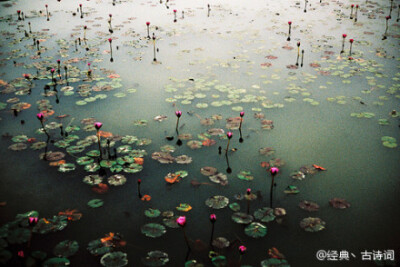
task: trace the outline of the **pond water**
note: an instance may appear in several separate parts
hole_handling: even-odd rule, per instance
[[[0,188],[0,263],[8,266],[50,266],[49,259],[60,255],[73,266],[124,266],[150,266],[177,266],[202,266],[273,266],[274,258],[284,266],[375,266],[384,263],[372,261],[381,250],[387,258],[393,250],[397,263],[400,249],[399,174],[399,102],[400,96],[398,3],[389,1],[237,1],[122,1],[102,0],[82,2],[82,19],[78,1],[21,1],[1,1],[0,82],[1,171]],[[283,208],[287,214],[263,223],[257,215],[252,221],[266,226],[267,235],[256,238],[249,236],[255,233],[263,234],[262,226],[252,232],[249,228],[257,224],[237,224],[232,218],[234,206],[215,209],[204,204],[212,196],[225,196],[230,202],[240,204],[240,212],[253,214],[259,209],[270,206],[271,167],[279,167],[279,173],[274,177],[273,208]],[[84,184],[83,178],[104,171],[103,183],[109,187],[107,192],[99,195],[99,186]],[[214,238],[224,237],[232,243],[227,249],[209,245],[212,225],[209,217],[215,213]],[[151,238],[142,233],[143,226],[149,223],[163,224],[166,232],[159,237]],[[212,181],[199,170],[206,166],[215,167],[222,176],[222,185]],[[156,153],[167,149],[161,161],[185,155],[191,158],[186,164],[158,162]],[[94,122],[103,122],[100,134],[103,145],[101,169],[97,164],[100,159]],[[55,246],[65,240],[76,240],[80,248],[63,247],[64,254],[52,253]],[[15,221],[16,215],[37,210],[38,223],[29,229],[26,215]],[[183,232],[173,221],[177,216],[186,216],[185,231],[191,250],[188,254]],[[107,178],[118,173],[127,177],[123,186],[110,185]],[[319,204],[318,211],[305,211],[298,206],[305,200]],[[345,209],[334,208],[329,201],[335,198],[345,199],[350,205]],[[301,227],[300,222],[309,217],[321,219],[325,224]],[[168,254],[168,258],[146,260],[147,252],[160,251]],[[176,183],[170,184],[163,177],[183,170]],[[73,164],[74,170],[60,172],[66,165],[52,166],[60,160]],[[100,251],[89,253],[88,243],[98,239]],[[153,61],[154,42],[148,39],[146,22],[150,22],[149,35],[155,36],[156,62]],[[258,198],[248,202],[243,197],[249,187]],[[43,131],[37,116],[40,111],[46,115],[43,120],[49,139]],[[94,209],[87,204],[91,199],[100,199],[104,204]],[[144,215],[151,208],[163,213],[154,219]],[[122,156],[128,161],[144,159],[144,164],[123,165]],[[178,128],[182,145],[177,144],[177,110],[182,111]],[[116,148],[120,163],[106,161]],[[68,209],[80,214],[67,218],[58,214]],[[138,198],[138,178],[142,195],[152,196],[150,202]],[[332,252],[319,261],[316,254],[319,249]],[[186,212],[175,209],[182,203],[190,205],[192,209]],[[300,191],[296,194],[284,193],[288,186],[294,186]],[[244,111],[241,129],[243,142],[239,142],[240,111]],[[342,255],[342,261],[334,261],[334,251]],[[233,135],[225,156],[229,130]],[[18,20],[17,9],[24,13],[25,20]],[[116,256],[121,265],[106,262]],[[239,248],[242,244],[248,249],[240,257]],[[47,252],[47,256],[41,259],[35,251]],[[111,241],[101,240],[111,233],[115,234]],[[267,253],[275,247],[282,255]],[[193,139],[202,145],[192,150]],[[175,229],[165,226],[168,217]],[[64,153],[57,158],[48,151]],[[173,211],[174,219],[166,215],[165,211]],[[167,116],[161,121],[154,120],[158,115]],[[208,135],[210,128],[221,134]],[[342,33],[346,35],[342,54]],[[59,224],[52,222],[54,216],[61,220]],[[349,260],[344,259],[343,252],[349,252]],[[47,160],[39,158],[47,150]],[[18,257],[18,251],[24,251],[24,258]],[[291,38],[287,42],[290,20]],[[50,14],[46,21],[46,3]],[[267,154],[261,154],[260,148],[266,148]],[[231,117],[237,124],[226,123]],[[350,56],[350,39],[354,39]],[[388,260],[386,264],[395,266],[395,262]],[[106,139],[111,141],[108,153]],[[92,165],[80,165],[83,160]],[[117,232],[125,242],[119,242]]]

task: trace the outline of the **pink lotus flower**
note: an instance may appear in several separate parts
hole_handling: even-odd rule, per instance
[[[388,20],[392,18],[390,16],[386,16],[386,20]]]
[[[94,125],[94,126],[96,129],[97,130],[98,130],[102,127],[103,123],[99,122],[95,122]]]
[[[55,70],[53,67],[50,71],[51,71],[52,74],[53,72],[54,74]]]
[[[108,40],[111,44],[112,40],[110,37]]]
[[[109,14],[110,19],[112,16],[112,14]]]
[[[61,62],[59,58],[57,61],[57,63],[60,63]]]
[[[44,114],[43,113],[39,113],[36,115],[39,120],[42,121],[44,118]]]
[[[87,28],[86,24],[85,26],[84,24],[84,30],[88,29]]]
[[[177,11],[178,10],[174,9],[173,12],[176,13]]]
[[[30,76],[29,74],[23,74],[23,76],[24,78],[29,80]]]
[[[182,216],[178,217],[176,221],[179,226],[184,227],[186,223],[186,218],[185,216]]]
[[[243,112],[245,111],[241,111],[240,113],[240,117],[243,117],[245,113]]]
[[[246,192],[248,195],[251,194],[251,189],[249,188],[247,188]]]
[[[137,182],[139,184],[141,184],[142,180],[140,179],[138,179]]]
[[[19,256],[17,257],[24,258],[25,257],[24,252],[25,251],[21,250],[19,251],[18,251],[17,255]]]
[[[291,25],[292,23],[292,21],[288,21],[288,24]]]
[[[82,4],[79,4],[79,7],[82,7]]]
[[[246,251],[247,249],[248,248],[243,245],[241,245],[240,247],[239,245],[239,249],[238,247],[240,254],[242,254],[243,255]]]
[[[36,217],[30,217],[28,218],[29,222],[29,225],[32,226],[36,225],[38,221],[38,218]]]
[[[176,116],[179,118],[181,117],[182,113],[182,111],[178,110],[179,111],[175,111]]]
[[[276,175],[279,171],[279,168],[275,167],[271,167],[270,170],[269,170],[272,175]]]
[[[146,25],[149,26],[150,24],[150,22],[146,22]]]
[[[231,139],[233,135],[233,133],[232,132],[228,132],[227,135],[228,139]]]
[[[21,12],[21,10],[17,10],[17,13],[20,14]]]
[[[353,9],[354,5],[354,4],[352,4],[351,6]]]
[[[215,214],[211,214],[210,216],[210,220],[213,224],[217,219]]]
[[[48,6],[46,3],[45,7],[47,8]]]
[[[342,34],[342,37],[345,38],[347,37],[347,34]]]
[[[349,42],[352,43],[354,42],[354,39],[350,39]]]
[[[300,42],[297,42],[297,46],[299,47],[300,46]]]

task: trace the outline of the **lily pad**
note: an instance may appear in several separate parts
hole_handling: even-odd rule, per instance
[[[253,220],[254,219],[253,216],[246,213],[241,212],[237,212],[232,215],[232,220],[237,223],[242,224],[250,224]]]
[[[233,211],[236,212],[240,210],[240,205],[236,202],[232,202],[234,203],[229,204],[229,208]]]
[[[217,174],[209,176],[209,178],[212,182],[220,184],[223,186],[227,185],[228,184],[228,180],[227,175],[226,175],[222,173],[217,173]]]
[[[156,223],[150,223],[143,225],[141,228],[141,232],[148,237],[150,237],[154,238],[159,237],[166,233],[166,229],[163,225]]]
[[[259,209],[254,212],[254,217],[262,222],[269,222],[274,220],[275,219],[274,210],[271,208],[268,207],[264,207]]]
[[[304,200],[299,203],[299,207],[304,210],[312,212],[310,211],[318,211],[319,209],[319,205],[317,203],[309,201]]]
[[[220,209],[224,208],[229,204],[229,200],[227,197],[219,195],[218,195],[208,198],[205,202],[205,203],[208,207],[216,209]]]
[[[110,185],[119,186],[125,184],[127,180],[125,176],[120,174],[117,174],[113,175],[108,178],[108,182]]]
[[[76,241],[65,240],[56,245],[56,246],[53,250],[53,254],[58,257],[63,257],[67,258],[73,255],[78,251],[79,247],[78,242]]]
[[[217,173],[217,169],[214,167],[210,167],[206,166],[206,167],[201,168],[200,172],[204,175],[207,176],[215,175]]]
[[[237,177],[242,180],[248,181],[252,181],[254,178],[254,176],[252,176],[250,171],[240,171],[240,173],[238,173]]]
[[[91,200],[87,203],[89,207],[93,208],[97,208],[103,206],[104,202],[100,199],[93,199]]]
[[[219,237],[215,238],[212,242],[212,245],[217,248],[222,249],[229,247],[230,243],[229,240],[224,237]]]
[[[54,258],[50,258],[45,261],[42,266],[45,267],[53,267],[68,266],[70,265],[70,261],[66,258],[52,257]]]
[[[151,208],[150,208],[146,210],[145,211],[144,213],[146,217],[153,218],[157,217],[161,214],[160,210]]]
[[[245,234],[251,237],[256,238],[264,237],[267,233],[267,228],[266,226],[262,224],[257,222],[254,222],[245,227]]]
[[[309,218],[304,218],[300,223],[300,227],[309,232],[317,232],[322,230],[325,229],[325,222],[323,221],[319,218],[307,217]]]
[[[269,259],[268,259],[261,261],[261,267],[290,267],[290,264],[286,261],[288,260],[276,258],[271,258]]]
[[[61,164],[59,167],[58,171],[63,172],[67,172],[74,171],[76,167],[75,164],[71,163],[64,163],[66,164]]]
[[[152,266],[150,267],[157,266],[162,266],[166,265],[169,261],[169,258],[167,253],[160,251],[156,250],[154,251],[148,252],[146,257],[141,259],[142,263],[146,266]]]
[[[334,198],[329,201],[329,202],[332,207],[339,209],[345,209],[350,207],[350,203],[348,203],[345,199],[339,198]]]
[[[119,267],[126,266],[128,263],[127,254],[119,251],[115,252],[109,252],[103,255],[100,260],[101,265],[107,267]]]

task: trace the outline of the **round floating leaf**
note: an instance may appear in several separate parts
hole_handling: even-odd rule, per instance
[[[86,155],[92,157],[98,157],[100,156],[100,152],[97,150],[94,150],[87,152]]]
[[[348,203],[345,199],[339,198],[334,198],[329,201],[329,202],[332,207],[339,209],[345,209],[350,207],[350,203]]]
[[[220,185],[224,186],[228,184],[228,180],[227,175],[226,175],[222,173],[217,173],[217,174],[209,176],[209,178],[212,182],[222,184]]]
[[[252,176],[250,171],[239,171],[241,172],[237,174],[237,177],[242,180],[251,181],[254,179],[254,176]]]
[[[299,207],[304,210],[312,212],[310,211],[318,211],[319,209],[319,205],[316,203],[304,200],[299,203]]]
[[[53,251],[53,254],[58,257],[63,257],[67,258],[73,255],[78,251],[79,247],[78,242],[76,241],[65,240],[56,245],[56,246]]]
[[[192,208],[189,204],[185,203],[180,203],[179,207],[177,207],[175,208],[179,211],[187,212],[191,210]]]
[[[254,217],[257,219],[262,221],[263,222],[269,222],[274,220],[275,219],[274,210],[268,207],[264,207],[259,209],[254,212]]]
[[[232,215],[232,220],[237,223],[242,224],[248,224],[252,222],[254,218],[253,217],[253,216],[246,213],[241,212],[237,212]]]
[[[184,267],[204,267],[204,265],[200,263],[199,263],[195,260],[191,260],[186,262],[185,263]]]
[[[113,175],[108,178],[108,182],[110,185],[119,186],[125,184],[127,180],[125,176],[120,174],[117,174]]]
[[[116,164],[116,161],[108,160],[103,160],[100,162],[100,166],[106,168],[110,168]]]
[[[76,167],[75,164],[71,163],[64,163],[66,164],[61,164],[59,167],[58,171],[63,172],[67,172],[74,171]]]
[[[197,140],[190,140],[192,141],[188,141],[187,144],[191,149],[198,149],[202,147],[202,142]]]
[[[144,258],[142,258],[142,263],[146,266],[152,266],[150,267],[157,266],[162,266],[166,265],[169,261],[168,254],[164,252],[156,250],[157,251],[154,251],[148,252],[146,257]]]
[[[229,204],[229,200],[227,197],[219,195],[218,195],[208,198],[205,202],[205,203],[208,207],[216,209],[220,209],[224,208]]]
[[[177,224],[176,220],[177,220],[179,216],[170,216],[172,217],[164,218],[163,219],[163,223],[168,227],[173,228],[177,228],[181,227]]]
[[[23,143],[16,143],[11,145],[7,148],[14,151],[19,151],[23,150],[27,148],[27,145]]]
[[[300,223],[300,227],[309,232],[316,232],[325,229],[325,222],[323,221],[319,218],[307,217],[309,218],[304,218]]]
[[[202,168],[201,168],[200,172],[204,175],[206,176],[210,176],[215,174],[217,173],[217,169],[213,167],[209,167],[207,166]]]
[[[292,172],[290,175],[291,178],[298,180],[303,180],[305,178],[305,174],[303,172],[299,171],[294,171],[296,172]]]
[[[134,163],[133,163],[123,168],[123,171],[127,173],[136,173],[142,171],[143,167],[144,166]]]
[[[12,139],[13,142],[26,142],[28,139],[29,138],[25,135],[16,135],[18,136],[14,136]]]
[[[166,233],[166,229],[163,225],[156,223],[150,223],[143,225],[141,228],[141,232],[148,237],[150,237],[154,238],[159,237]]]
[[[127,254],[119,251],[115,252],[109,252],[103,255],[100,260],[101,265],[107,267],[119,267],[126,266],[128,263]]]
[[[90,157],[86,156],[84,156],[79,158],[75,161],[80,165],[85,165],[90,164],[94,162],[94,159]]]
[[[192,158],[186,155],[180,155],[182,156],[177,156],[175,159],[176,163],[181,164],[188,164],[192,162]]]
[[[102,177],[98,175],[88,175],[83,178],[83,182],[89,185],[96,185],[102,182],[103,181],[103,177]]]
[[[94,199],[90,200],[87,204],[89,207],[93,208],[97,208],[103,206],[104,202],[100,199]]]
[[[105,246],[106,242],[101,242],[101,239],[97,239],[89,242],[88,246],[87,250],[88,249],[91,254],[96,256],[105,254],[106,253],[111,251],[112,247]]]
[[[36,142],[31,145],[31,149],[35,150],[39,150],[46,147],[48,145],[46,144],[48,143],[44,142],[39,141],[41,142]]]
[[[40,219],[36,225],[33,229],[33,232],[36,233],[45,234],[50,232],[54,232],[63,230],[67,225],[68,224],[67,217],[65,216],[52,216],[54,217],[50,219],[46,219],[44,218]]]
[[[86,170],[84,171],[91,172],[95,172],[99,170],[100,169],[100,165],[98,163],[94,162],[86,165],[85,165],[84,169]]]
[[[262,224],[257,222],[254,222],[245,227],[245,234],[251,237],[256,238],[264,237],[265,236],[267,232],[267,228],[266,226]]]
[[[221,255],[220,256],[212,257],[211,261],[213,265],[213,266],[220,267],[227,266],[227,260],[225,256]]]
[[[284,190],[285,195],[286,194],[298,194],[300,192],[296,186],[290,185]]]
[[[212,242],[212,244],[213,246],[218,248],[221,249],[229,247],[230,243],[229,240],[224,237],[219,237],[215,238]]]
[[[55,258],[50,258],[45,261],[42,266],[45,267],[55,267],[64,266],[68,266],[70,265],[70,261],[66,258],[65,258],[53,257]]]
[[[286,261],[288,260],[275,258],[271,258],[269,259],[268,259],[261,261],[261,267],[290,267],[289,263]]]
[[[229,208],[233,211],[236,212],[240,210],[240,205],[236,202],[232,202],[234,203],[229,204]]]
[[[146,210],[145,210],[144,214],[146,214],[144,215],[150,218],[154,218],[157,217],[162,213],[157,209],[150,208]]]
[[[133,157],[129,155],[125,155],[127,156],[119,157],[117,159],[117,163],[121,165],[134,163],[135,160],[134,157]]]

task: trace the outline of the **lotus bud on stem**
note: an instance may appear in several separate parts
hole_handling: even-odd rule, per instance
[[[30,76],[30,74],[23,74],[23,76],[28,82],[29,80],[29,82],[32,87],[32,80]]]
[[[208,13],[207,17],[211,16],[210,15],[211,7],[210,9],[210,4],[207,4],[208,9]]]
[[[298,47],[297,51],[297,55],[296,66],[298,66],[299,65],[298,60],[299,62],[300,52],[300,44],[302,43],[298,42],[297,43],[297,49]]]
[[[68,67],[66,66],[64,66],[65,78],[65,79],[67,83],[68,86]]]
[[[246,253],[247,249],[244,245],[240,245],[238,248],[240,255],[239,262],[239,266],[241,266],[241,263],[243,255]]]
[[[232,132],[228,132],[227,135],[228,141],[225,153],[225,155],[227,155],[229,148],[230,141],[233,135],[233,133]]]
[[[174,22],[177,22],[177,15],[176,17],[177,10],[175,9],[173,10],[174,16]]]
[[[387,35],[388,25],[388,21],[390,18],[390,16],[386,16],[386,26],[383,38],[381,39],[383,40],[387,39]]]
[[[185,216],[181,216],[176,219],[177,224],[181,227],[183,232],[185,241],[188,248],[188,251],[185,261],[187,261],[187,259],[191,250],[191,248],[184,228],[186,224],[186,218]]]
[[[154,33],[153,33],[152,37],[153,43],[153,53],[154,57],[153,58],[153,62],[156,62],[157,61],[156,56],[156,37]]]
[[[351,39],[349,40],[350,44],[349,56],[351,57],[352,55],[352,45],[354,41],[354,39]]]
[[[82,5],[83,4],[79,4],[80,14],[81,12],[80,18],[82,19],[83,18]]]
[[[109,32],[112,33],[113,33],[112,25],[111,21],[112,23],[112,14],[109,14],[109,21],[108,19],[109,27]]]
[[[149,31],[150,23],[151,22],[146,22],[147,30],[147,38],[150,39]]]
[[[178,110],[174,112],[176,113],[175,114],[177,118],[176,125],[176,131],[178,134],[178,131],[179,121],[182,114],[182,111]]]
[[[113,57],[112,44],[112,40],[110,37],[108,40],[110,47],[110,53],[111,55],[110,62],[113,62]]]
[[[251,189],[249,188],[247,188],[246,192],[247,198],[246,196],[247,208],[247,214],[250,214],[250,201]]]
[[[301,50],[302,55],[301,60],[301,67],[303,67],[304,53],[304,49]]]
[[[350,19],[353,19],[353,12],[354,4],[351,5],[351,10]]]
[[[40,41],[38,40],[36,40],[36,44],[38,53],[39,56],[41,54],[40,49]]]
[[[29,21],[28,23],[29,33],[32,33],[31,27],[31,23]]]
[[[44,118],[44,114],[40,112],[40,114],[39,112],[36,116],[39,120],[43,129],[44,133],[46,134],[49,139],[50,137],[46,130],[43,122]]]
[[[344,50],[345,40],[347,36],[347,34],[342,34],[342,45],[341,52],[339,53],[344,53]]]
[[[100,140],[100,135],[99,131],[103,124],[100,122],[96,122],[95,121],[94,126],[97,132],[98,143],[100,156],[100,159],[102,159],[102,152]]]
[[[275,167],[271,167],[269,170],[270,173],[272,177],[270,189],[270,207],[273,208],[273,192],[274,182],[274,178],[279,171],[279,168]]]
[[[396,22],[399,22],[400,20],[400,5],[398,5],[398,9]]]
[[[291,31],[291,29],[292,21],[288,21],[289,28],[287,41],[290,41]]]
[[[245,112],[243,111],[241,111],[240,114],[239,113],[241,120],[240,118],[239,133],[240,133],[239,142],[242,143],[243,141],[241,128],[243,120],[243,118],[245,114]]]
[[[180,18],[184,19],[184,11],[182,11],[182,17]]]
[[[210,217],[210,221],[212,224],[212,228],[210,241],[210,245],[212,248],[212,244],[214,232],[214,225],[217,219],[217,218],[215,214],[211,214]]]
[[[46,11],[47,21],[49,21],[49,14],[48,9],[48,5],[47,4],[45,5]]]
[[[53,68],[50,70],[51,74],[51,80],[54,81],[54,75],[55,69]]]
[[[393,0],[391,0],[390,10],[389,15],[390,19],[391,18],[391,14],[393,9]]]
[[[305,13],[307,12],[307,6],[308,0],[305,0],[304,14]]]
[[[358,11],[359,5],[356,5],[355,16],[355,22],[357,22],[358,17],[357,19],[358,14]]]
[[[21,10],[17,10],[18,20],[22,20],[21,15]]]

